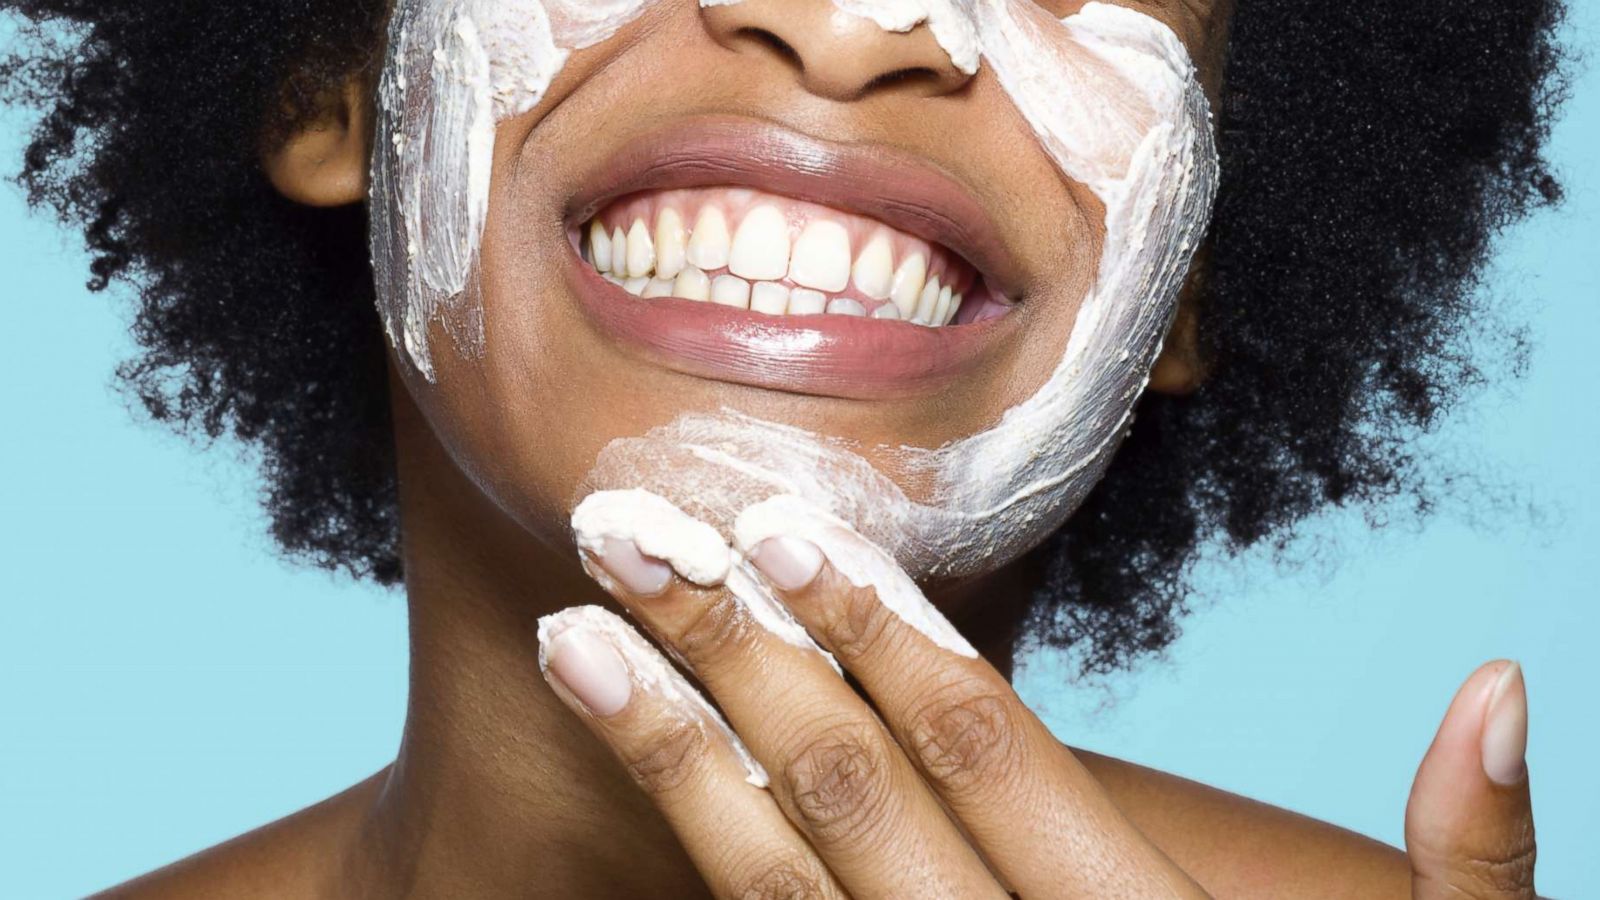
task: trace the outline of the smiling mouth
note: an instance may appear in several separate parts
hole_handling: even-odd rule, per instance
[[[691,375],[788,392],[858,399],[884,399],[933,393],[994,358],[1015,328],[1017,269],[985,211],[963,187],[923,161],[885,148],[820,141],[774,125],[744,119],[701,117],[643,136],[597,167],[589,188],[569,204],[570,285],[590,319],[614,341],[660,365]]]
[[[609,282],[644,300],[668,297],[714,303],[767,316],[839,315],[905,322],[934,328],[1004,316],[1010,306],[992,295],[974,268],[948,249],[866,217],[816,204],[745,188],[706,188],[648,192],[630,195],[610,204],[582,230],[581,257]]]

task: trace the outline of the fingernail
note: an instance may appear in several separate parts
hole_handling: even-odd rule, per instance
[[[673,569],[666,563],[642,554],[633,541],[607,537],[604,542],[603,553],[599,555],[599,561],[603,569],[631,593],[642,596],[653,596],[664,592],[674,575]]]
[[[631,697],[632,685],[629,670],[618,652],[603,638],[583,628],[574,627],[564,632],[555,638],[547,653],[548,671],[596,717],[604,718],[616,715],[626,707]]]
[[[1505,667],[1492,689],[1481,739],[1483,764],[1486,775],[1495,783],[1504,786],[1518,785],[1526,775],[1525,757],[1528,727],[1528,714],[1525,687],[1520,666],[1514,662]]]
[[[807,541],[786,536],[778,536],[766,540],[757,546],[751,559],[757,568],[775,586],[782,590],[791,591],[803,589],[812,583],[820,573],[825,560],[824,556],[817,546]]]

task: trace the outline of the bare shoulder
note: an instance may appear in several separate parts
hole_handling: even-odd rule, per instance
[[[317,897],[338,895],[340,848],[350,846],[359,833],[366,811],[380,788],[385,774],[381,772],[343,792],[299,812],[99,894],[92,900],[187,900],[230,900],[252,898]]]
[[[1410,896],[1409,868],[1402,851],[1338,827],[1153,769],[1077,749],[1076,754],[1139,829],[1216,897],[1382,898]],[[346,791],[295,814],[95,896],[104,900],[128,900],[202,898],[206,900],[339,896],[341,848],[353,846],[386,774],[381,772]]]
[[[1074,752],[1139,829],[1216,897],[1385,898],[1410,897],[1410,870],[1403,851],[1333,825],[1145,767],[1080,750]]]

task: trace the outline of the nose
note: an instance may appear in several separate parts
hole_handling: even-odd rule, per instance
[[[766,63],[789,67],[806,90],[824,98],[849,102],[880,92],[905,92],[918,96],[939,96],[958,91],[971,77],[956,67],[925,25],[902,34],[886,31],[873,21],[841,11],[832,0],[739,0],[730,4],[708,6],[702,11],[712,36],[722,46]]]

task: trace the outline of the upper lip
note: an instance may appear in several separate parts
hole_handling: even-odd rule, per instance
[[[616,198],[641,191],[718,186],[742,186],[813,202],[876,219],[891,227],[944,246],[974,266],[997,295],[1017,299],[1022,278],[988,211],[960,181],[914,154],[879,144],[830,142],[774,124],[729,116],[685,118],[634,140],[601,164],[584,188],[569,201],[566,220],[574,231]]]

